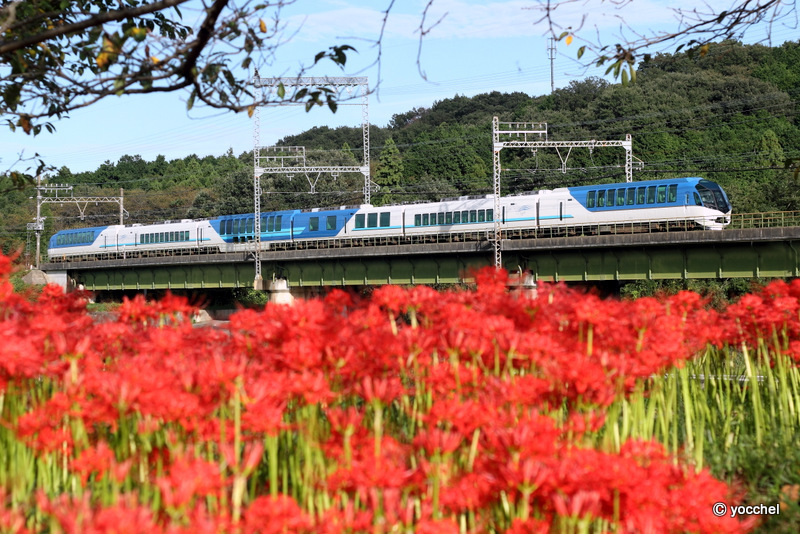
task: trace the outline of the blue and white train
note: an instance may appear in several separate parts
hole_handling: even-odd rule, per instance
[[[730,223],[731,205],[726,194],[718,184],[701,178],[682,178],[540,190],[501,198],[499,218],[502,233],[510,238],[527,238],[545,235],[588,235],[614,231],[653,231],[679,228],[720,230]],[[308,247],[351,246],[448,240],[481,240],[493,235],[494,199],[492,194],[478,197],[461,197],[439,201],[376,207],[371,205],[343,207],[333,209],[287,210],[262,213],[260,224],[262,250]],[[255,236],[255,216],[251,213],[197,220],[188,219],[152,224],[115,225],[59,231],[50,239],[48,253],[51,262],[186,254],[208,254],[250,250]]]

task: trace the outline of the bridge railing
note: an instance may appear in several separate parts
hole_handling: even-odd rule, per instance
[[[800,211],[787,211],[783,212],[759,213],[742,213],[744,214],[734,213],[731,217],[731,223],[726,228],[731,229],[760,228],[800,226]]]

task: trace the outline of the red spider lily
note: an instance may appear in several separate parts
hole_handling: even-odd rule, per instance
[[[415,524],[415,534],[459,534],[460,530],[459,525],[454,521],[450,519],[425,519]]]
[[[529,519],[524,520],[520,519],[514,519],[511,526],[505,531],[505,534],[548,534],[551,530],[551,525],[547,522],[537,519]]]
[[[87,482],[92,473],[96,473],[99,480],[109,474],[118,482],[122,482],[126,477],[133,461],[129,459],[119,464],[116,460],[115,455],[106,442],[100,441],[97,445],[88,448],[81,452],[78,457],[71,462],[71,467],[73,471],[79,474],[82,485],[86,487]]]
[[[336,292],[326,300],[234,314],[227,332],[195,330],[185,320],[192,308],[176,296],[155,304],[138,297],[123,303],[118,321],[95,325],[81,303],[50,288],[34,303],[4,292],[0,274],[0,377],[15,395],[35,391],[40,399],[9,425],[40,457],[56,450],[88,488],[83,497],[40,497],[37,508],[64,532],[100,532],[112,530],[112,520],[126,521],[147,532],[262,532],[447,531],[458,527],[454,516],[468,512],[476,531],[503,529],[516,533],[544,531],[581,518],[599,518],[624,532],[741,531],[752,524],[716,518],[710,512],[714,500],[729,497],[730,489],[704,471],[696,474],[653,444],[627,443],[618,455],[586,447],[603,419],[603,408],[640,387],[642,380],[690,358],[713,334],[694,335],[697,319],[715,319],[694,294],[629,302],[608,301],[559,286],[542,287],[536,299],[515,299],[506,293],[505,280],[490,271],[477,274],[477,292],[437,292],[429,288],[381,288],[363,303]],[[786,346],[797,350],[794,335],[800,284],[771,286],[718,320],[722,324],[738,322],[742,338],[766,332],[789,332]],[[94,497],[100,478],[123,477],[132,463],[140,475],[124,478],[150,507],[139,505],[133,494]],[[262,441],[267,443],[270,478],[280,469],[284,486],[300,497],[263,497],[265,464]],[[506,516],[501,494],[519,510],[536,515],[536,520]],[[245,495],[235,493],[244,476],[252,476]],[[42,376],[49,387],[34,389],[34,379]],[[80,517],[66,517],[70,506]]]
[[[41,491],[37,496],[37,502],[39,509],[56,523],[56,530],[62,531],[66,534],[137,534],[143,532],[154,533],[165,532],[158,524],[149,508],[137,503],[135,497],[129,496],[109,506],[95,508],[91,504],[91,495],[88,491],[80,498],[62,495],[50,501]]]
[[[275,497],[257,497],[244,512],[243,533],[264,534],[307,533],[312,534],[316,532],[312,518],[291,498],[284,495],[279,495]]]
[[[195,499],[210,496],[218,496],[227,483],[225,475],[221,472],[218,464],[194,457],[180,455],[172,459],[168,469],[168,474],[159,478],[154,482],[161,492],[162,499],[167,509],[178,510],[189,504]]]
[[[0,487],[0,532],[12,534],[28,534],[29,531],[26,527],[26,519],[23,510],[11,508],[4,488]],[[0,270],[2,270],[2,262],[0,262]]]

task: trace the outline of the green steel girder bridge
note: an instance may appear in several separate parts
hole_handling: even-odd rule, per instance
[[[509,271],[529,271],[537,281],[614,281],[707,278],[800,277],[800,212],[775,214],[737,215],[729,228],[723,231],[681,231],[633,233],[622,224],[605,227],[602,235],[554,236],[502,239],[503,267]],[[473,269],[494,264],[494,247],[487,234],[475,240],[457,241],[448,237],[437,242],[365,243],[340,242],[296,243],[281,250],[261,250],[264,279],[285,278],[291,287],[352,286],[392,284],[446,284],[468,282]],[[42,266],[48,274],[68,280],[74,288],[81,284],[88,290],[202,289],[252,287],[255,274],[253,251],[222,254],[174,256],[51,263]]]

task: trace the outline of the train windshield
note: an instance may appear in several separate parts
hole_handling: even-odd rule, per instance
[[[723,191],[718,184],[705,180],[700,180],[696,188],[699,193],[704,206],[725,213],[731,212],[732,207]]]

